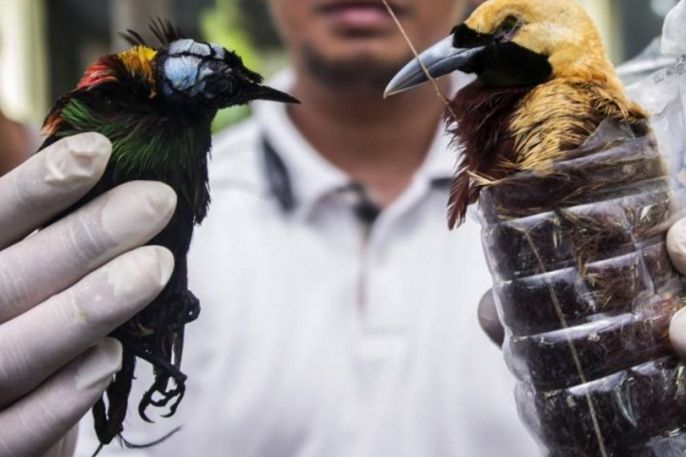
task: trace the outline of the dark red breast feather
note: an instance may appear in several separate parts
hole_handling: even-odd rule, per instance
[[[534,86],[502,87],[487,86],[476,80],[458,92],[451,104],[451,110],[445,115],[449,132],[459,144],[462,154],[458,164],[456,176],[451,189],[448,208],[448,222],[451,229],[463,223],[469,206],[477,201],[481,187],[474,179],[472,173],[492,180],[496,180],[505,176],[512,169],[507,165],[513,163],[514,140],[508,131],[511,118],[523,98],[532,90]]]

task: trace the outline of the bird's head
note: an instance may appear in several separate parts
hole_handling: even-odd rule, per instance
[[[245,66],[238,55],[220,46],[187,38],[168,21],[153,20],[149,28],[161,44],[157,47],[150,46],[137,32],[130,30],[121,36],[133,46],[121,53],[106,56],[89,66],[77,86],[77,90],[88,90],[105,83],[126,84],[133,92],[169,107],[175,107],[184,111],[211,111],[256,100],[268,100],[286,103],[299,103],[292,96],[262,84],[262,77]]]
[[[481,5],[465,22],[455,27],[450,36],[435,45],[420,55],[421,64],[415,59],[399,72],[387,88],[386,95],[398,93],[427,81],[426,71],[434,78],[456,71],[475,74],[485,84],[495,86],[518,86],[539,84],[554,78],[579,77],[586,79],[599,77],[603,78],[613,74],[611,63],[607,59],[598,31],[584,9],[574,0],[489,0]]]
[[[157,51],[152,61],[153,78],[158,95],[170,104],[200,106],[216,109],[242,104],[255,100],[268,100],[286,103],[298,103],[297,99],[285,93],[262,84],[262,77],[245,66],[238,55],[218,45],[186,39],[181,39],[172,42]]]

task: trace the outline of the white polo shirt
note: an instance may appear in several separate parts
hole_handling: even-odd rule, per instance
[[[164,443],[144,451],[122,451],[115,442],[100,455],[279,457],[533,457],[540,454],[517,417],[512,391],[514,383],[498,350],[481,331],[477,320],[477,302],[491,284],[480,244],[480,227],[471,220],[453,233],[446,228],[447,192],[456,159],[446,137],[439,133],[423,166],[399,199],[375,218],[373,208],[365,208],[349,178],[317,154],[291,123],[283,105],[256,102],[252,119],[216,137],[211,168],[212,206],[208,218],[196,233],[190,255],[190,287],[203,303],[200,319],[188,327],[183,369],[189,376],[188,392],[175,418],[158,420],[155,425],[141,424],[135,412],[139,394],[132,395],[125,436],[134,443],[154,440],[180,422],[185,428]],[[86,456],[94,450],[93,440],[84,438],[79,450]],[[285,73],[272,85],[288,90],[291,77]],[[92,437],[92,424],[86,424],[80,435]],[[139,371],[150,371],[142,362]],[[137,388],[148,387],[146,379]]]

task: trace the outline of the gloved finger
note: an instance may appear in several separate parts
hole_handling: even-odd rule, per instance
[[[668,232],[667,237],[666,244],[669,255],[673,265],[680,273],[686,275],[686,217],[674,223]]]
[[[166,248],[146,246],[124,254],[89,275],[70,288],[12,320],[0,326],[0,409],[36,387],[54,372],[118,327],[152,301],[162,290],[170,278],[174,265],[174,257]]]
[[[686,53],[686,32],[684,29],[684,23],[686,20],[686,1],[682,0],[668,13],[665,19],[662,36],[662,53],[667,55],[682,56]]]
[[[176,202],[175,192],[168,186],[158,182],[146,182],[138,181],[124,184],[88,204],[83,208],[39,232],[0,252],[0,324],[21,314],[54,294],[62,291],[90,272],[117,256],[148,241],[165,227],[173,214]]]
[[[62,438],[40,457],[73,457],[76,451],[76,447],[77,443],[79,427],[77,423],[66,436]]]
[[[0,457],[35,456],[42,455],[67,434],[96,401],[111,382],[113,375],[121,368],[122,346],[115,340],[108,338],[91,348],[84,354],[67,365],[30,394],[22,398],[5,410],[0,411]]]
[[[505,334],[504,329],[501,323],[498,315],[492,290],[485,293],[479,303],[478,312],[479,321],[482,328],[487,335],[494,343],[500,347],[504,343]]]
[[[682,360],[686,361],[686,309],[683,309],[674,316],[671,322],[669,333],[670,335],[670,340],[673,348]]]
[[[111,153],[111,144],[107,138],[97,133],[85,133],[63,139],[43,150],[0,179],[0,249],[24,237],[36,228],[73,204],[93,187],[103,174]]]

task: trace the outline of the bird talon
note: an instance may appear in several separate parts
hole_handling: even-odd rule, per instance
[[[183,324],[186,324],[196,320],[198,318],[200,311],[200,304],[199,299],[190,291],[188,290],[183,293],[182,300],[184,313]]]

